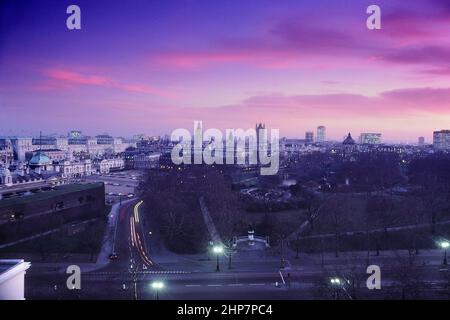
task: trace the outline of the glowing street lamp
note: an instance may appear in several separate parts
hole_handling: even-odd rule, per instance
[[[222,252],[223,254],[223,247],[218,245],[213,247],[213,251],[216,255],[217,260],[216,269],[217,272],[220,271],[219,260],[219,256]]]
[[[444,249],[444,257],[443,264],[446,265],[447,265],[447,250],[450,246],[450,242],[445,240],[445,241],[440,242],[440,244],[439,244],[442,249]]]
[[[156,294],[156,300],[159,300],[159,290],[160,290],[164,288],[164,283],[161,281],[154,281],[156,282],[152,282],[151,285],[152,289],[154,289]]]

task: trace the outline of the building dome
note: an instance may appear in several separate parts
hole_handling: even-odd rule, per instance
[[[39,150],[30,160],[30,162],[29,162],[31,166],[43,166],[51,164],[51,162],[50,158],[41,151]]]
[[[343,142],[343,145],[354,145],[356,144],[354,139],[352,137],[350,133],[349,133],[347,137]]]

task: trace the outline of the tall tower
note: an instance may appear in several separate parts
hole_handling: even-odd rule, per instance
[[[319,126],[318,125],[317,130],[316,142],[321,143],[326,141],[326,127],[324,126]]]
[[[306,131],[305,134],[305,139],[307,143],[313,143],[314,141],[314,133],[311,131]]]
[[[263,131],[262,133],[261,133],[264,138],[264,134],[263,134],[265,130],[266,129],[265,124],[259,123],[260,124],[256,124],[256,131],[257,153],[257,160],[258,164],[260,161],[259,154],[259,150],[267,145],[265,142],[266,141],[260,141],[260,132]]]
[[[418,140],[418,146],[424,146],[425,144],[425,137],[419,137]]]

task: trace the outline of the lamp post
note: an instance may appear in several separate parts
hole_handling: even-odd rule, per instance
[[[213,251],[216,255],[217,262],[216,265],[216,270],[217,272],[220,271],[219,260],[219,256],[223,251],[223,247],[219,245],[217,245],[213,247]]]
[[[447,265],[448,264],[447,261],[447,250],[449,247],[450,246],[450,242],[445,240],[445,241],[440,242],[440,246],[443,250],[444,248],[444,254],[443,265]]]
[[[149,242],[148,240],[149,252],[150,252],[152,251],[151,246],[151,239],[152,233],[150,230],[148,233],[149,238],[148,236]]]
[[[160,281],[156,281],[151,283],[151,287],[155,290],[156,300],[159,300],[159,290],[163,289],[164,287],[164,283]]]
[[[131,274],[134,291],[134,300],[138,300],[137,289],[137,284],[138,272],[136,264],[135,264],[133,259],[131,259],[131,263],[129,269],[130,274]]]

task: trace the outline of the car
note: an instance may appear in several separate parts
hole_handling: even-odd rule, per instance
[[[135,196],[133,193],[130,193],[126,196],[129,198],[131,198]]]
[[[118,258],[118,257],[117,253],[113,252],[109,255],[109,259],[112,260],[117,260]]]

